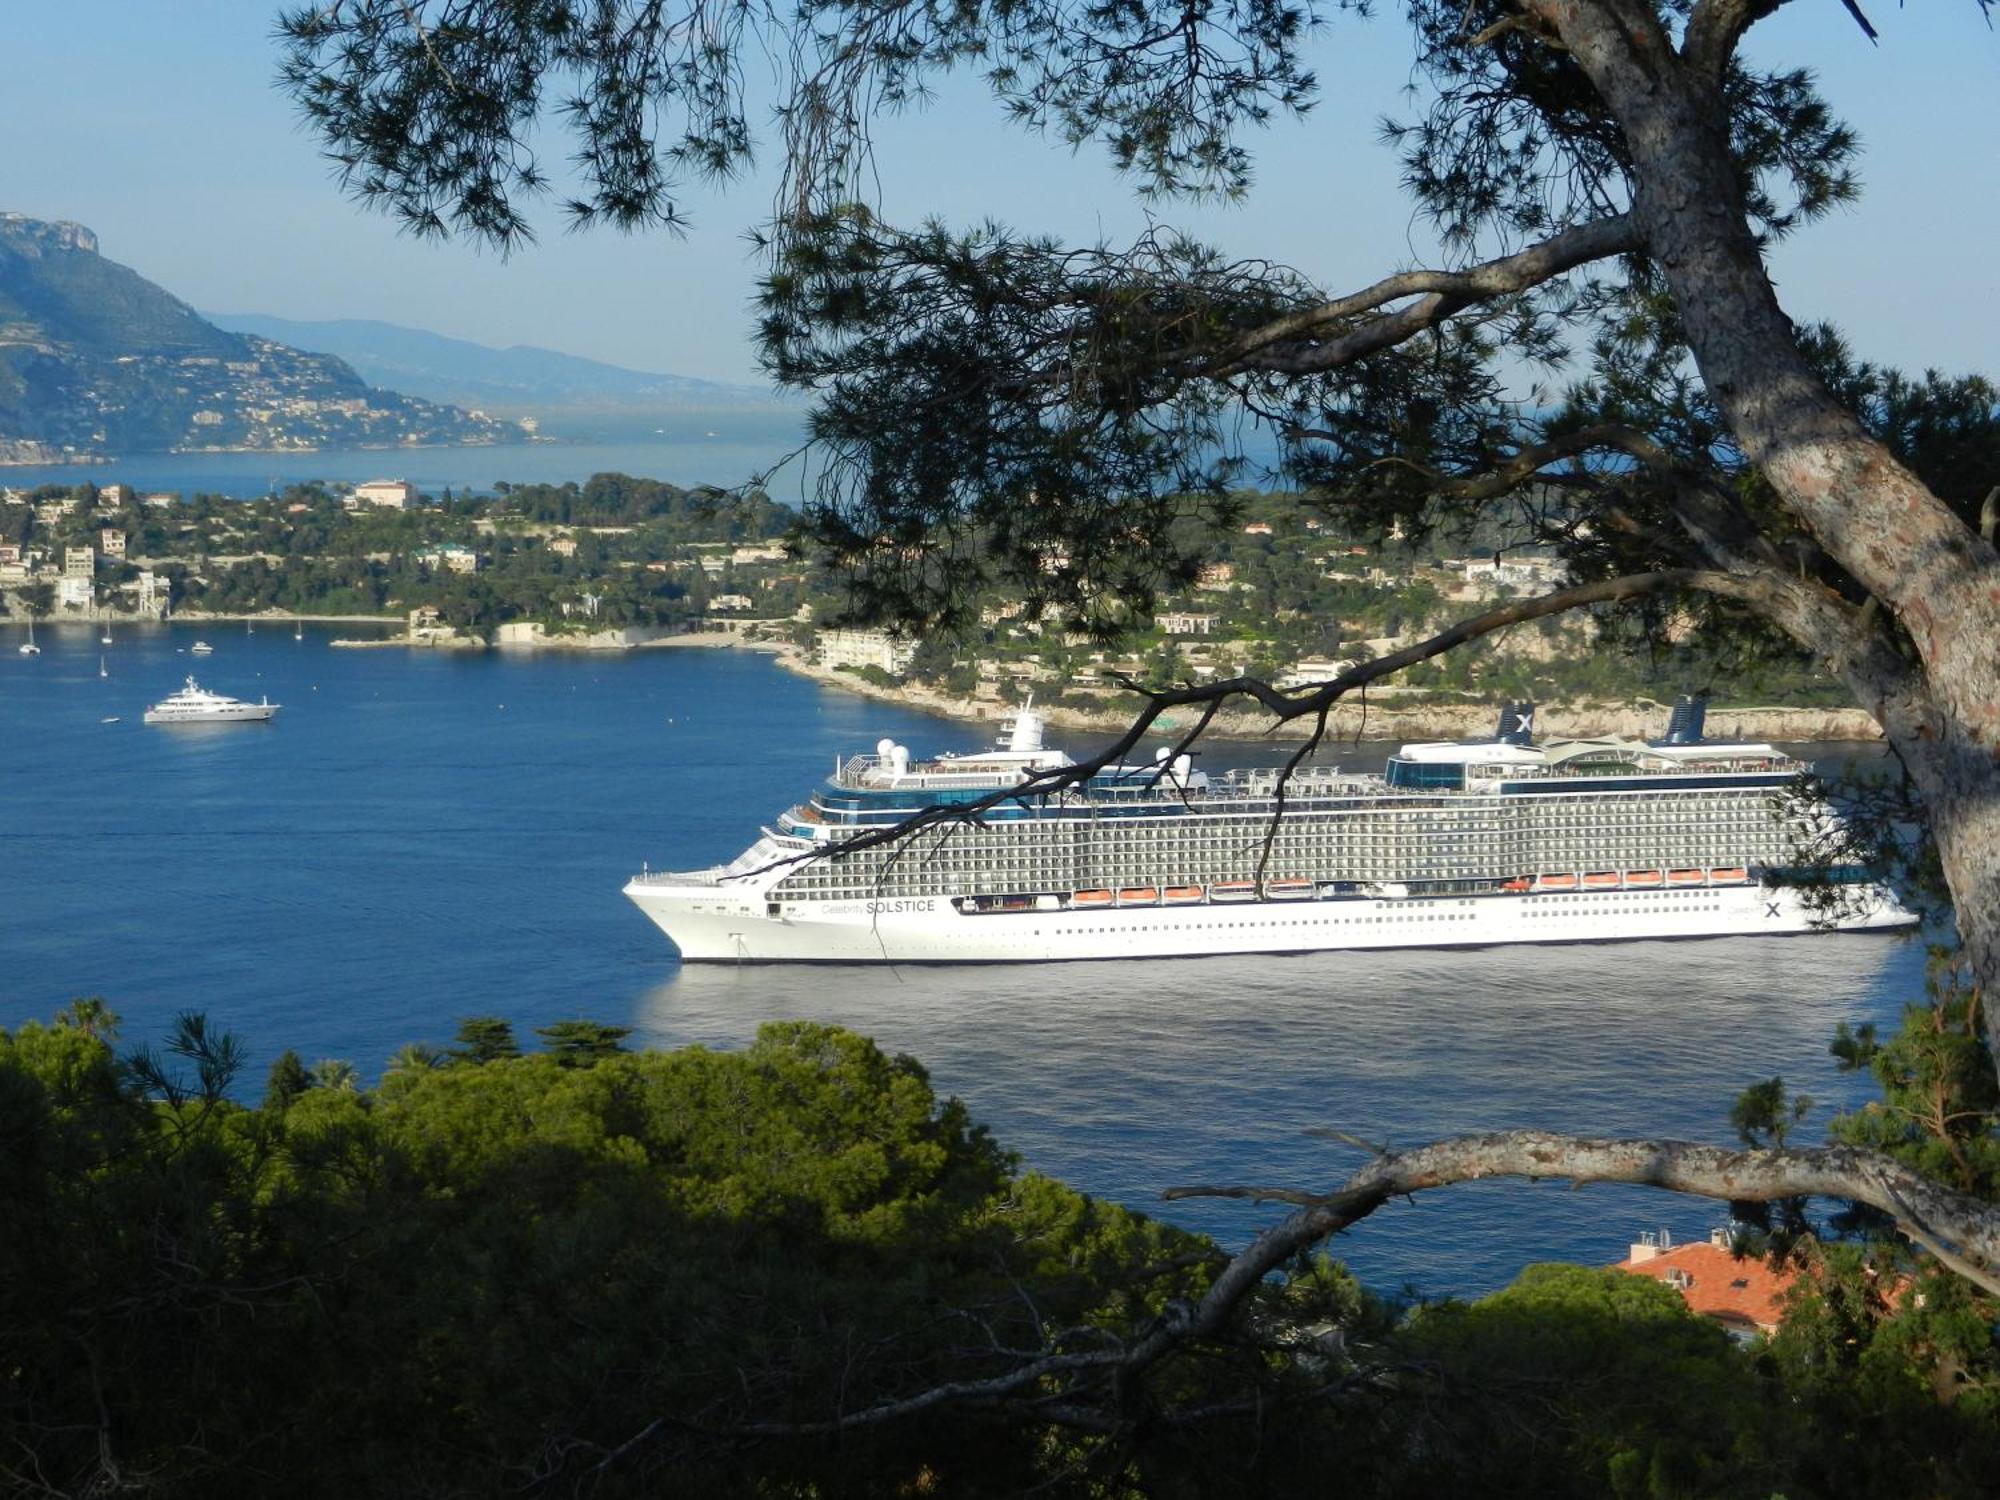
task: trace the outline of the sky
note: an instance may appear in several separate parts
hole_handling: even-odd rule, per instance
[[[682,200],[694,223],[686,237],[568,232],[553,206],[538,211],[539,242],[506,258],[468,244],[412,240],[385,217],[345,199],[273,81],[275,0],[74,0],[0,10],[7,83],[0,98],[0,208],[92,227],[103,250],[202,310],[310,319],[375,318],[498,346],[532,344],[645,370],[757,383],[750,312],[758,266],[742,236],[769,208],[771,175],[765,170],[721,193],[694,187]],[[1907,367],[2000,373],[2000,44],[1971,0],[1871,6],[1883,40],[1871,47],[1835,0],[1800,0],[1751,35],[1753,57],[1817,70],[1837,111],[1861,131],[1864,198],[1779,248],[1773,263],[1781,299],[1796,321],[1833,318],[1865,357]],[[1337,293],[1425,260],[1426,238],[1397,189],[1394,157],[1375,140],[1376,121],[1405,109],[1410,40],[1392,2],[1375,22],[1334,19],[1313,43],[1324,99],[1305,122],[1282,120],[1252,137],[1259,180],[1245,202],[1229,205],[1142,204],[1092,146],[1077,152],[1009,126],[975,83],[947,87],[931,109],[886,121],[876,135],[882,209],[893,222],[996,220],[1072,242],[1128,242],[1152,218],[1186,228],[1232,254],[1285,261]]]

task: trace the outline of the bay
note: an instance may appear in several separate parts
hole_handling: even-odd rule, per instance
[[[352,485],[378,479],[405,479],[432,496],[448,487],[457,492],[490,492],[497,482],[559,484],[602,472],[617,472],[692,487],[703,484],[732,489],[771,467],[799,444],[802,424],[797,412],[753,410],[665,415],[637,430],[632,421],[610,422],[583,440],[475,447],[329,451],[306,453],[198,453],[129,455],[110,463],[0,467],[0,484],[23,488],[47,484],[125,484],[141,492],[210,493],[238,499],[257,498],[309,480]]]
[[[633,870],[726,860],[849,752],[889,735],[921,749],[975,749],[989,733],[820,687],[750,652],[673,649],[600,656],[328,650],[326,629],[210,624],[119,629],[110,649],[80,624],[38,629],[43,656],[20,657],[16,627],[0,637],[0,1026],[47,1015],[72,996],[100,993],[125,1017],[128,1043],[158,1039],[179,1010],[200,1008],[250,1046],[249,1094],[278,1050],[354,1060],[370,1078],[404,1041],[445,1042],[464,1015],[506,1015],[520,1032],[574,1015],[634,1026],[636,1043],[741,1047],[764,1020],[805,1017],[850,1026],[917,1058],[1029,1165],[1089,1191],[1241,1244],[1279,1210],[1214,1200],[1159,1204],[1161,1188],[1197,1181],[1331,1187],[1359,1158],[1305,1131],[1321,1126],[1403,1146],[1448,1132],[1523,1126],[1726,1140],[1728,1105],[1743,1084],[1776,1074],[1828,1106],[1865,1098],[1866,1083],[1835,1072],[1825,1046],[1838,1020],[1892,1020],[1921,990],[1922,946],[1877,935],[970,968],[684,967],[618,891]],[[1374,1287],[1468,1294],[1498,1287],[1535,1259],[1612,1262],[1643,1228],[1696,1236],[1719,1221],[1719,1207],[1635,1189],[1493,1183],[1388,1206],[1333,1247]],[[139,715],[191,671],[213,689],[286,705],[274,726],[145,728]],[[1227,747],[1211,764],[1273,759],[1257,747]],[[1379,760],[1379,746],[1343,751],[1350,764]],[[186,654],[199,634],[216,647],[205,659]]]

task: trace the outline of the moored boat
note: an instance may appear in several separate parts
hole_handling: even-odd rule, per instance
[[[142,717],[145,724],[200,724],[270,722],[281,708],[265,699],[254,704],[203,689],[189,676],[183,689],[147,709]]]

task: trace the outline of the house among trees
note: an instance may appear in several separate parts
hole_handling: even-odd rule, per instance
[[[419,496],[415,486],[406,481],[399,480],[391,481],[369,481],[356,487],[352,499],[355,506],[369,505],[395,509],[412,509],[419,503]]]
[[[907,669],[916,649],[914,641],[895,638],[880,629],[833,629],[819,632],[814,643],[820,665],[830,668],[849,666],[857,668],[872,666],[892,675],[899,675]]]
[[[1667,1232],[1642,1232],[1625,1259],[1612,1269],[1659,1280],[1676,1289],[1693,1312],[1721,1323],[1733,1338],[1746,1342],[1759,1335],[1774,1332],[1781,1318],[1785,1297],[1802,1274],[1794,1265],[1775,1270],[1762,1258],[1733,1255],[1729,1230],[1717,1227],[1706,1241],[1674,1245]]]

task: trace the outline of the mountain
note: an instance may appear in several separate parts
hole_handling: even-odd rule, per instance
[[[287,450],[485,443],[518,439],[519,428],[424,399],[373,388],[338,356],[306,353],[265,337],[220,329],[164,289],[100,254],[96,236],[83,226],[0,212],[0,462],[36,462],[152,451]]]
[[[268,315],[210,313],[207,318],[219,327],[338,355],[369,380],[438,401],[515,411],[569,408],[628,408],[662,412],[778,406],[781,399],[766,389],[635,370],[532,346],[492,347],[390,323],[368,320],[297,321]]]

